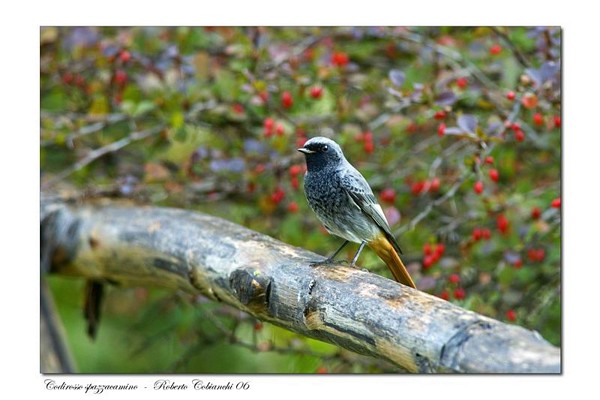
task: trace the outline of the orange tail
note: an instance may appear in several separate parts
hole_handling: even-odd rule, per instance
[[[394,247],[386,237],[382,234],[368,243],[369,247],[374,250],[377,255],[384,261],[392,273],[396,281],[416,289],[416,286]]]

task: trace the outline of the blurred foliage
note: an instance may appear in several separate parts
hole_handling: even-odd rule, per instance
[[[560,220],[561,138],[560,29],[548,27],[306,28],[207,27],[63,28],[41,28],[41,159],[43,188],[74,187],[86,196],[120,196],[146,204],[182,207],[223,217],[286,242],[329,255],[341,241],[327,235],[307,206],[301,187],[305,161],[296,150],[310,136],[327,135],[340,143],[347,157],[365,176],[376,193],[405,252],[406,262],[419,288],[477,312],[536,330],[555,345],[561,344],[561,243]],[[220,373],[282,372],[396,372],[389,364],[341,350],[262,323],[232,308],[182,294],[144,289],[110,289],[96,343],[84,336],[81,282],[53,276],[50,280],[81,372],[197,372]],[[372,252],[364,251],[360,262],[374,272],[388,276],[387,268]],[[356,249],[351,247],[343,254],[350,259]]]

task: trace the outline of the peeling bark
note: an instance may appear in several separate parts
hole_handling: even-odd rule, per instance
[[[42,211],[42,267],[51,273],[69,275],[126,286],[159,286],[204,295],[216,301],[225,302],[258,318],[306,336],[334,344],[359,353],[388,360],[402,368],[412,372],[519,373],[561,373],[560,350],[547,342],[536,333],[518,326],[506,324],[461,308],[443,300],[371,273],[344,265],[310,265],[325,258],[300,248],[294,247],[227,221],[199,213],[176,209],[126,206],[110,203],[91,205],[68,205],[60,201],[42,200]]]

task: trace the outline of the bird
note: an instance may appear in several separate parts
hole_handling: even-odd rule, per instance
[[[384,213],[367,181],[359,171],[347,161],[340,146],[329,138],[317,136],[306,141],[298,151],[304,154],[307,168],[304,180],[304,191],[308,204],[329,233],[345,239],[341,247],[322,263],[330,263],[349,242],[360,243],[359,249],[350,263],[353,267],[366,244],[386,263],[396,281],[413,288],[417,288],[400,257],[402,251],[392,232]]]

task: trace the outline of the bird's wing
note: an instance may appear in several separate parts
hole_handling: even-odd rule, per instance
[[[343,188],[359,209],[372,219],[381,229],[394,245],[400,254],[402,254],[400,247],[392,234],[389,224],[381,207],[378,203],[369,185],[361,173],[352,167],[346,169],[342,172],[340,181]]]

